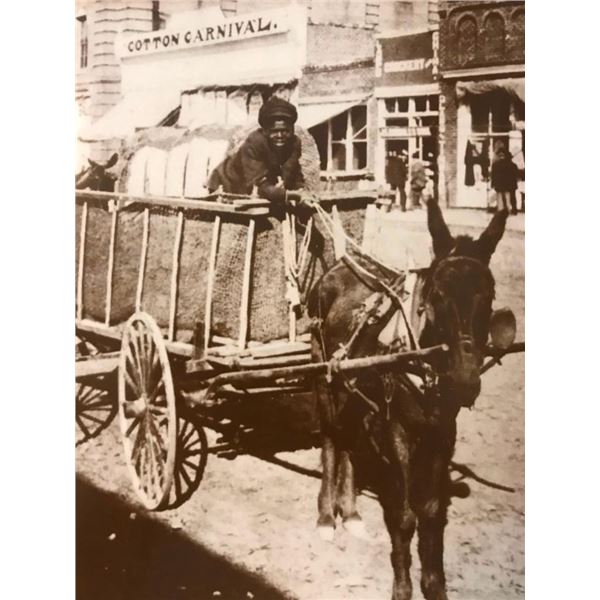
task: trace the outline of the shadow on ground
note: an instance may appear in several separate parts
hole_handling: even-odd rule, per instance
[[[210,551],[192,542],[182,533],[140,514],[134,519],[129,517],[136,509],[124,503],[120,498],[97,489],[87,481],[78,477],[76,483],[76,600],[196,600],[212,599],[227,600],[285,600],[290,598],[257,576],[237,568]]]

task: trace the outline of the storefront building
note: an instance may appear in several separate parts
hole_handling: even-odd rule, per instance
[[[446,1],[440,7],[440,73],[441,103],[440,141],[446,160],[445,178],[446,202],[450,206],[484,208],[493,206],[495,197],[490,178],[492,164],[500,147],[507,150],[519,170],[519,192],[517,196],[519,207],[524,209],[525,181],[525,116],[524,1],[486,2],[466,2]]]
[[[373,92],[375,84],[375,34],[381,27],[428,21],[437,2],[338,1],[327,5],[311,0],[292,2],[258,2],[254,0],[224,0],[187,2],[139,2],[132,6],[101,1],[95,3],[96,12],[78,15],[79,22],[88,22],[90,58],[86,67],[78,70],[77,93],[81,116],[79,140],[91,157],[102,160],[115,150],[118,140],[140,129],[161,125],[192,129],[212,122],[228,126],[255,122],[257,111],[265,98],[276,93],[295,103],[299,109],[298,124],[311,132],[319,147],[322,185],[331,188],[374,187],[378,152],[378,103]],[[89,41],[84,31],[79,31],[80,46]],[[170,15],[162,11],[177,8]]]
[[[377,103],[376,180],[379,184],[390,184],[387,167],[390,157],[405,157],[408,173],[414,161],[422,161],[427,165],[432,181],[434,193],[440,193],[437,188],[439,167],[441,159],[438,146],[439,116],[439,86],[437,82],[437,52],[438,36],[437,27],[428,27],[421,31],[402,34],[394,33],[378,35],[376,43],[375,92]]]

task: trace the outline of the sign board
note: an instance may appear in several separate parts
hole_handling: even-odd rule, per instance
[[[437,54],[434,47],[435,43],[434,36],[437,36],[437,32],[429,31],[389,38],[385,37],[377,40],[378,48],[378,62],[381,66],[376,73],[375,86],[397,86],[434,83],[437,72]]]
[[[222,43],[239,41],[289,32],[289,23],[285,14],[281,11],[268,11],[270,12],[243,15],[230,19],[223,18],[197,26],[177,27],[122,36],[117,46],[117,54],[122,58],[160,53],[202,47]]]

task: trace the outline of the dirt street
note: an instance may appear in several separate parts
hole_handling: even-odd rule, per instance
[[[389,560],[390,544],[377,501],[362,495],[358,504],[371,537],[367,542],[352,538],[340,528],[332,544],[319,540],[315,528],[318,479],[243,455],[232,461],[210,457],[201,486],[186,504],[167,512],[147,514],[135,500],[122,455],[118,424],[116,420],[104,433],[77,448],[77,554],[78,600],[102,599],[163,600],[218,598],[225,600],[293,598],[303,600],[387,600],[390,596],[392,573]],[[513,494],[471,482],[472,495],[466,499],[455,499],[450,509],[446,538],[445,563],[450,597],[459,600],[498,600],[522,598],[524,587],[524,356],[515,354],[484,375],[483,390],[473,410],[460,413],[455,461],[468,465],[482,478],[517,489]],[[497,281],[496,306],[510,306],[518,318],[518,339],[524,339],[524,234],[509,230],[500,244],[491,266]],[[313,449],[279,454],[282,459],[309,469],[320,469],[319,452]],[[418,582],[419,563],[413,547],[414,598],[421,598]],[[476,229],[462,228],[467,233],[478,233]]]

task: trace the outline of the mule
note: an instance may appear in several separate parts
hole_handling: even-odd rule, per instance
[[[88,160],[90,166],[79,173],[76,177],[75,186],[77,190],[89,189],[94,191],[113,192],[117,176],[107,171],[116,164],[118,160],[118,154],[114,153],[105,164],[101,164],[89,159]]]
[[[436,202],[432,198],[427,205],[428,228],[433,242],[434,258],[417,291],[415,318],[420,321],[418,338],[422,347],[445,343],[450,351],[428,359],[426,367],[436,382],[424,395],[406,373],[406,366],[384,374],[372,369],[350,380],[340,373],[317,379],[315,386],[321,423],[323,476],[318,499],[318,529],[323,538],[331,540],[338,515],[349,532],[359,536],[365,534],[356,505],[356,488],[368,486],[377,494],[391,540],[391,561],[394,574],[392,600],[407,600],[412,597],[410,543],[416,528],[418,535],[418,552],[421,564],[421,590],[426,600],[447,600],[443,562],[443,539],[451,493],[449,467],[456,440],[456,418],[461,407],[472,407],[481,389],[480,372],[490,331],[495,282],[489,267],[491,257],[505,230],[507,212],[498,212],[478,239],[451,235]],[[342,259],[323,275],[309,295],[308,309],[316,324],[312,340],[312,356],[315,361],[330,361],[356,328],[356,317],[369,297],[383,288]],[[380,351],[378,337],[396,309],[396,305],[385,314],[360,330],[347,353],[348,358],[373,355]]]

